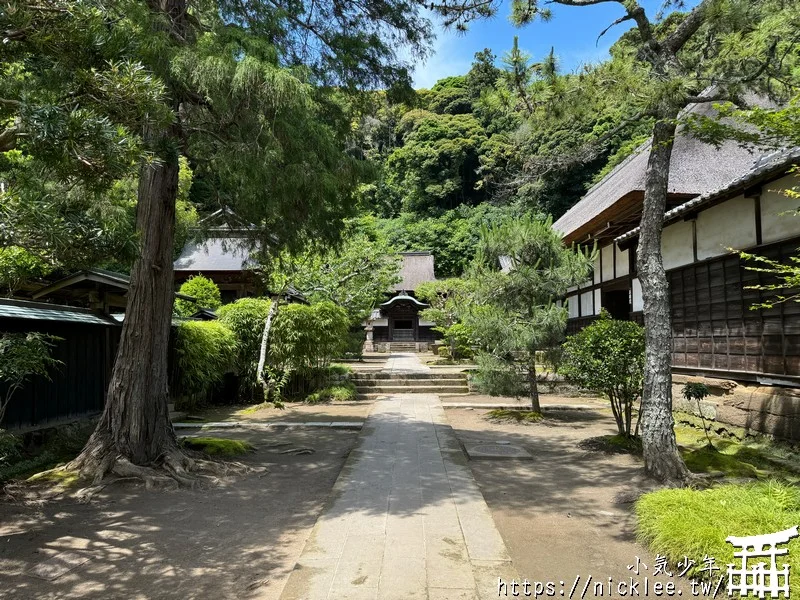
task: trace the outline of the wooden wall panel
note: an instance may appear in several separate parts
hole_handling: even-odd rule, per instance
[[[737,256],[725,256],[673,270],[668,273],[672,306],[673,348],[673,365],[723,371],[743,371],[754,374],[800,376],[800,303],[781,304],[767,309],[752,309],[753,305],[761,303],[770,297],[770,293],[747,287],[772,283],[772,276],[746,269]],[[785,262],[796,253],[800,240],[797,239],[760,248],[757,253]]]

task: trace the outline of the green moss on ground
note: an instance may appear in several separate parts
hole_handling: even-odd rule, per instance
[[[684,423],[675,427],[676,438],[687,466],[695,473],[721,472],[727,476],[738,477],[780,478],[790,480],[800,479],[800,453],[795,446],[761,435],[752,435],[741,438],[735,435],[721,435],[711,431],[709,435],[714,448],[709,448],[706,436],[702,429],[689,426]]]
[[[673,565],[686,556],[696,561],[696,566],[702,566],[704,555],[713,556],[724,571],[724,565],[735,562],[733,557],[734,547],[724,541],[727,536],[745,536],[771,533],[788,529],[800,523],[800,489],[792,484],[770,480],[744,484],[728,484],[701,491],[692,489],[665,489],[643,495],[635,506],[638,539],[648,545],[652,552],[665,555]],[[800,568],[800,537],[788,543],[789,553],[784,558],[795,574]],[[800,578],[791,577],[790,590],[792,597],[800,593]]]
[[[581,441],[577,446],[584,450],[604,452],[611,454],[629,454],[642,455],[642,443],[640,438],[636,437],[631,437],[618,434],[588,438]]]
[[[55,468],[37,473],[27,478],[27,481],[32,482],[46,482],[55,483],[65,487],[68,487],[77,484],[80,478],[78,473],[75,471],[58,468]]]
[[[316,404],[333,401],[352,401],[357,399],[357,391],[355,385],[351,382],[348,381],[331,385],[310,394],[306,397],[305,402],[309,404]]]
[[[214,437],[186,437],[181,440],[184,447],[194,450],[202,452],[211,456],[234,456],[246,454],[255,450],[253,445],[245,441]]]
[[[523,423],[533,423],[541,421],[544,417],[541,412],[529,411],[514,409],[494,409],[488,413],[487,418],[494,421],[501,421]]]

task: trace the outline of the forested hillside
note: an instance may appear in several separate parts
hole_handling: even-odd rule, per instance
[[[561,73],[555,51],[537,61],[519,49],[517,39],[499,59],[489,48],[476,54],[468,74],[441,79],[429,90],[423,89],[397,103],[381,92],[374,95],[358,124],[363,156],[375,166],[376,180],[360,187],[361,208],[381,218],[380,226],[396,250],[433,250],[438,277],[459,275],[472,258],[481,223],[496,222],[506,214],[560,217],[598,179],[646,138],[652,123],[646,118],[622,134],[614,134],[614,127],[631,108],[625,80],[630,79],[628,41],[624,36],[612,49],[612,58],[602,64],[587,66],[576,73]]]

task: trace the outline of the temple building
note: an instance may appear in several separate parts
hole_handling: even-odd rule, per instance
[[[768,308],[753,308],[775,296],[776,292],[752,288],[776,282],[772,275],[747,268],[756,266],[741,259],[737,251],[761,255],[789,265],[800,249],[800,218],[794,215],[799,202],[785,193],[800,184],[796,168],[800,161],[800,148],[778,151],[748,150],[731,141],[716,148],[679,132],[673,149],[669,185],[668,209],[664,217],[662,251],[670,292],[673,342],[672,353],[673,374],[683,377],[702,377],[711,382],[730,382],[719,389],[748,389],[748,400],[740,400],[738,416],[721,418],[743,427],[758,423],[756,429],[796,439],[800,438],[800,419],[785,417],[800,406],[800,386],[800,303],[791,300]],[[568,292],[568,334],[576,331],[595,320],[604,308],[615,318],[642,322],[643,297],[636,271],[636,252],[644,191],[644,178],[650,147],[648,142],[606,176],[552,226],[562,234],[565,243],[599,248],[591,278]],[[698,106],[693,111],[711,110],[706,106]],[[673,397],[679,401],[680,393],[673,389]],[[800,290],[785,290],[787,297]],[[718,410],[734,411],[727,404]],[[765,393],[763,402],[752,400]]]
[[[429,251],[401,253],[402,261],[400,274],[401,279],[387,295],[387,300],[375,308],[365,324],[366,334],[365,351],[370,352],[408,351],[415,352],[427,351],[440,336],[432,328],[436,325],[419,317],[419,313],[429,306],[415,297],[415,291],[420,284],[435,280],[433,255]]]
[[[258,280],[250,269],[256,261],[250,256],[253,252],[252,231],[253,226],[244,222],[228,209],[221,209],[201,220],[202,232],[194,232],[198,239],[187,242],[180,255],[174,263],[174,272],[176,288],[194,275],[201,275],[210,279],[219,287],[223,303],[229,303],[243,297],[257,296],[260,292]]]

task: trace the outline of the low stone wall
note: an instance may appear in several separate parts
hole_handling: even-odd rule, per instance
[[[673,408],[677,411],[700,416],[700,412],[696,401],[688,402],[682,396],[683,385],[688,382],[704,383],[708,386],[710,394],[700,405],[703,417],[720,425],[729,425],[747,432],[768,434],[777,438],[794,441],[800,441],[800,389],[739,383],[734,381],[681,375],[673,375]]]

